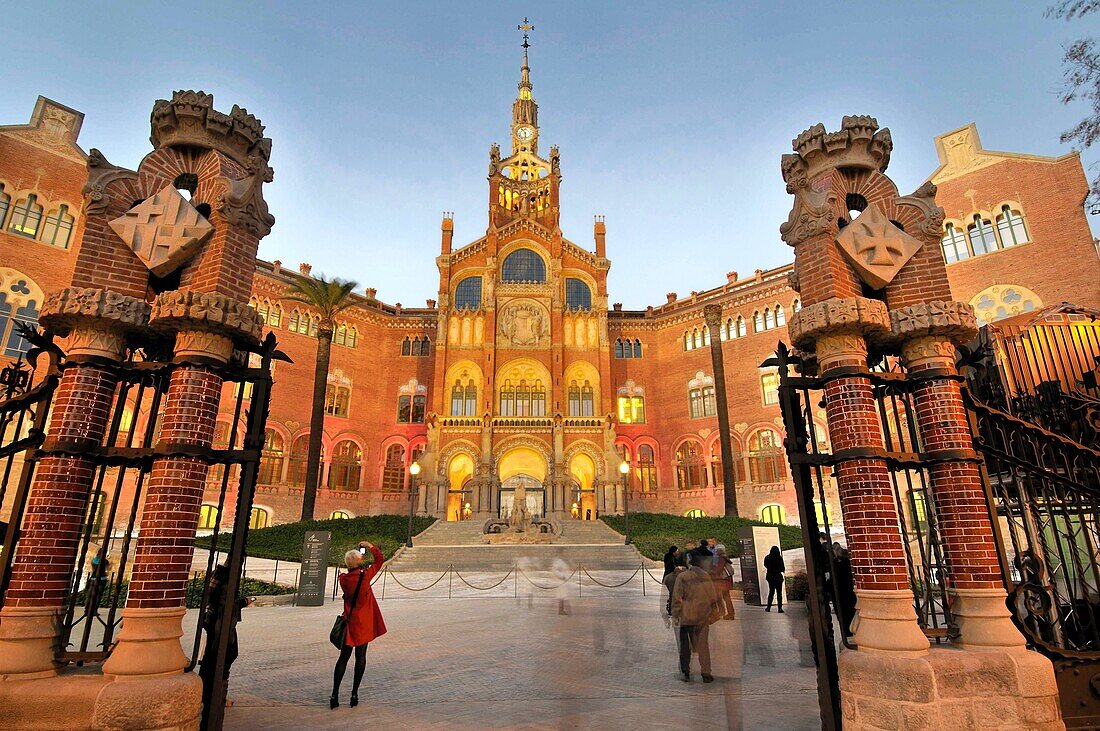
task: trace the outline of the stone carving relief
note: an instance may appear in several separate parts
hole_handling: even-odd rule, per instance
[[[537,347],[549,345],[550,323],[548,313],[543,307],[532,301],[515,301],[503,308],[500,319],[499,333],[503,344],[515,347]]]
[[[256,343],[262,333],[264,323],[257,311],[248,304],[218,293],[207,293],[188,290],[175,290],[160,294],[153,303],[150,318],[150,324],[161,330],[174,331],[203,329],[222,333],[229,337]]]
[[[254,150],[249,156],[246,168],[249,174],[239,180],[228,179],[228,185],[216,207],[229,223],[242,226],[246,230],[260,238],[270,233],[276,218],[270,214],[268,206],[262,195],[262,184],[273,181],[273,171],[263,156]]]
[[[420,384],[416,378],[410,378],[412,379],[398,387],[398,395],[422,395],[427,393],[427,388],[425,384]]]
[[[919,228],[920,232],[931,238],[938,240],[942,234],[944,215],[943,209],[937,205],[935,199],[937,188],[931,181],[927,181],[911,195],[903,197],[897,199],[896,203],[900,206],[908,205],[916,208],[920,211],[921,217]]]
[[[29,126],[10,128],[6,133],[34,146],[46,149],[71,159],[83,161],[83,156],[75,143],[83,120],[83,116],[40,97],[31,118]]]
[[[827,193],[813,191],[808,186],[806,181],[804,177],[788,182],[788,191],[795,193],[795,201],[787,221],[779,227],[782,240],[791,246],[795,246],[816,236],[835,231],[837,226],[833,206]]]
[[[92,148],[87,158],[88,178],[82,190],[85,197],[85,213],[89,215],[98,215],[104,213],[110,204],[110,198],[107,192],[108,185],[116,180],[123,179],[136,180],[138,176],[134,171],[116,166],[110,163],[98,149]]]
[[[924,336],[907,341],[902,347],[902,355],[908,367],[927,365],[934,361],[949,367],[954,365],[956,356],[956,349],[952,342],[945,337],[929,336]]]
[[[922,242],[903,231],[890,221],[881,209],[873,206],[861,214],[840,232],[836,240],[839,247],[863,281],[875,289],[881,289],[891,282],[900,270],[922,246]]]
[[[450,316],[449,320],[447,341],[449,345],[458,347],[481,346],[484,342],[484,315],[479,312],[464,311],[460,313],[455,313]]]
[[[893,310],[889,312],[892,331],[895,337],[907,339],[927,335],[939,335],[958,343],[963,343],[973,338],[977,333],[978,326],[974,310],[969,304],[955,301],[948,302],[931,301]]]
[[[644,387],[637,385],[634,380],[628,379],[623,386],[619,387],[617,391],[618,395],[625,396],[644,396],[645,391]]]
[[[340,368],[335,368],[327,375],[327,384],[350,387],[352,384],[352,379],[346,375],[344,371]],[[412,379],[414,382],[416,379]]]
[[[563,317],[563,343],[565,347],[580,349],[593,349],[600,346],[601,321],[596,313],[581,311],[566,313]]]
[[[42,306],[39,321],[51,330],[63,336],[67,334],[75,327],[84,323],[97,324],[125,331],[143,327],[149,322],[150,306],[142,300],[107,290],[94,288],[69,287],[53,293],[46,298]]]
[[[153,274],[162,277],[176,270],[196,254],[204,241],[215,229],[175,188],[170,185],[109,223],[110,227],[126,243]]]
[[[806,305],[791,317],[788,326],[788,331],[795,346],[803,351],[814,352],[814,340],[824,335],[843,332],[858,333],[876,339],[882,339],[890,330],[890,317],[885,304],[877,300],[857,297],[853,298],[835,298],[811,305]]]

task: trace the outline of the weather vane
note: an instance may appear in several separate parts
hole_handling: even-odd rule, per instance
[[[517,29],[524,31],[522,47],[525,49],[529,48],[529,32],[534,30],[535,26],[529,22],[528,18],[525,16],[522,24],[517,26]]]

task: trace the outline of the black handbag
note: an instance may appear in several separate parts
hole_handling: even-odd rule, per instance
[[[342,612],[335,620],[329,636],[330,643],[338,649],[342,650],[346,642],[348,619]],[[349,616],[354,610],[365,575],[365,571],[361,571],[359,580],[352,598],[350,609],[348,611]]]

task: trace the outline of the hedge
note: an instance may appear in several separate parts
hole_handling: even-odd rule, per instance
[[[282,595],[292,593],[295,589],[260,580],[242,576],[240,587],[240,595],[245,597]],[[189,578],[186,589],[185,604],[186,608],[198,608],[201,604],[204,587],[205,572],[199,572]],[[114,600],[115,607],[120,608],[125,606],[129,582],[124,580]],[[98,606],[102,608],[108,607],[110,603],[109,592],[105,591],[98,597]],[[81,590],[76,597],[76,606],[83,606],[86,600],[85,590]]]
[[[342,565],[344,554],[349,550],[358,546],[359,541],[367,540],[379,547],[388,559],[406,541],[408,526],[408,516],[390,515],[379,515],[344,519],[331,519],[297,522],[250,530],[246,550],[247,556],[296,562],[300,561],[304,537],[306,531],[327,531],[331,533],[329,565]],[[432,517],[415,516],[413,523],[413,535],[423,531],[436,520]],[[221,534],[218,543],[221,550],[228,550],[232,536]],[[196,546],[209,548],[212,540],[208,537],[196,539]]]
[[[741,518],[713,517],[691,518],[673,514],[653,513],[631,513],[630,520],[633,543],[644,556],[656,560],[661,560],[670,545],[680,546],[694,545],[702,538],[713,536],[726,546],[727,554],[732,557],[740,555],[740,545],[737,539],[738,529],[745,526],[762,526],[771,525],[760,521]],[[801,527],[781,525],[776,526],[779,530],[781,549],[799,548],[803,545]],[[615,515],[605,515],[600,518],[616,531],[625,534],[626,530],[625,516]]]

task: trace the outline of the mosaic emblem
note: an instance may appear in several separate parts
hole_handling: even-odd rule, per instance
[[[837,237],[837,244],[863,280],[874,289],[880,289],[886,286],[921,247],[922,243],[893,224],[879,208],[870,208],[845,227]]]
[[[110,227],[127,244],[154,275],[162,277],[176,270],[196,254],[202,243],[215,229],[173,186],[168,186],[109,223]]]

